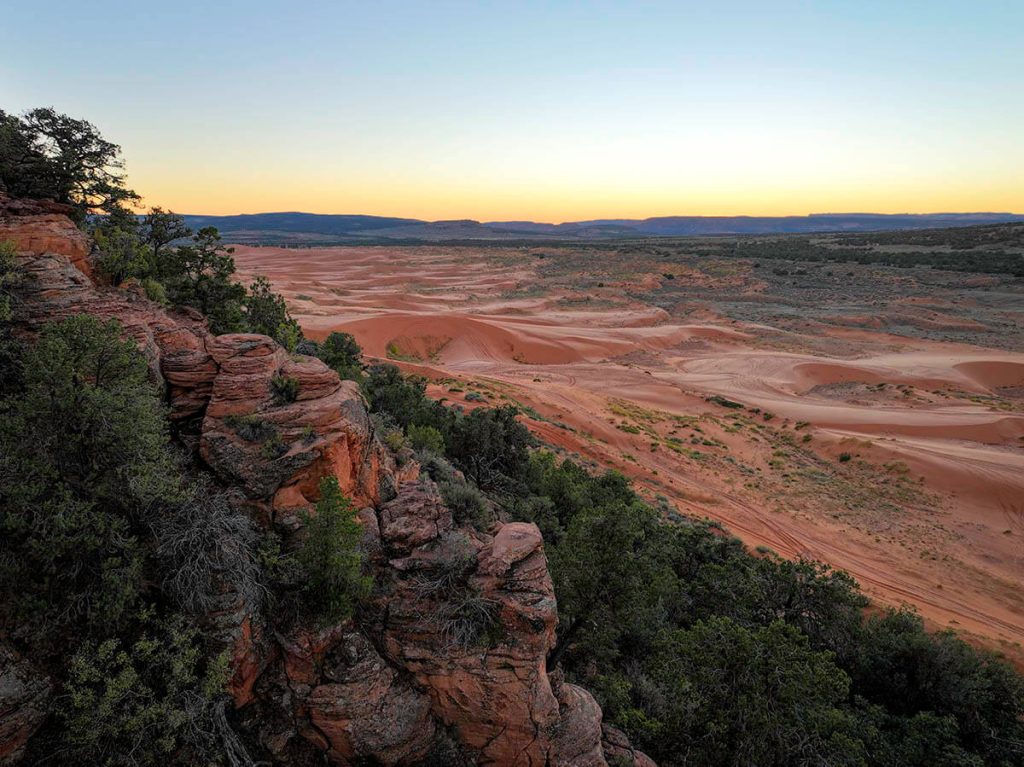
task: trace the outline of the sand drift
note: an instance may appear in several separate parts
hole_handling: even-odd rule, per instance
[[[850,571],[873,597],[889,604],[912,603],[930,620],[1021,658],[1024,627],[1024,353],[944,343],[834,326],[814,326],[804,337],[780,334],[771,321],[752,323],[733,319],[722,306],[705,304],[690,322],[659,298],[657,274],[642,274],[596,301],[537,270],[535,255],[521,251],[438,247],[289,249],[240,247],[235,257],[244,276],[266,275],[285,296],[308,336],[319,338],[336,329],[354,334],[368,356],[395,361],[440,381],[433,392],[457,401],[470,383],[493,402],[514,401],[530,409],[529,424],[543,439],[571,454],[625,471],[654,497],[680,511],[719,519],[751,545],[765,545],[784,555],[816,558]],[[736,290],[757,292],[753,279]],[[835,354],[820,350],[833,337]]]

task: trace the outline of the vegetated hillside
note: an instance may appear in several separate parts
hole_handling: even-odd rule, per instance
[[[226,216],[185,215],[186,223],[194,229],[213,225],[236,242],[258,244],[333,244],[374,241],[439,241],[596,240],[625,238],[747,234],[818,233],[933,228],[1024,221],[1024,216],[1002,213],[893,215],[871,214],[823,214],[782,217],[715,217],[693,216],[589,221],[552,224],[523,221],[491,222],[483,223],[471,220],[437,221],[357,215],[322,215],[303,213],[264,213]]]
[[[757,261],[764,260],[874,264],[909,268],[920,266],[953,271],[983,273],[1001,273],[1024,277],[1024,224],[1007,223],[993,225],[849,234],[793,235],[669,239],[639,243],[595,244],[590,247],[613,247],[625,253],[657,251],[667,257],[684,254],[724,258],[735,257]]]
[[[616,473],[593,474],[538,447],[511,407],[456,410],[424,396],[424,384],[388,365],[366,367],[352,337],[334,333],[322,343],[307,341],[266,282],[236,285],[232,255],[209,228],[173,247],[186,233],[179,218],[154,210],[142,225],[112,203],[99,220],[88,177],[44,187],[64,205],[0,198],[0,587],[0,758],[6,764],[210,764],[651,765],[666,765],[1016,765],[1024,753],[1024,681],[999,657],[974,650],[950,634],[929,634],[909,611],[865,613],[866,602],[851,578],[819,564],[753,554],[719,527],[683,517],[662,518]],[[35,167],[59,171],[31,139],[40,126],[21,120],[4,124]],[[56,115],[62,135],[90,136],[90,126]],[[67,216],[95,223],[92,242]],[[16,170],[3,179],[27,185]]]

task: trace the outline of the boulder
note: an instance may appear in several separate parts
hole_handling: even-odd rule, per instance
[[[601,743],[602,733],[602,710],[591,694],[578,686],[562,682],[554,687],[559,707],[559,721],[553,735],[555,756],[554,764],[566,767],[608,767]]]
[[[605,723],[602,727],[602,747],[606,760],[611,763],[627,765],[634,767],[657,767],[656,763],[649,757],[632,746],[627,736],[620,730]]]
[[[390,766],[415,764],[427,754],[435,740],[436,728],[430,713],[430,698],[385,663],[365,637],[356,632],[345,635],[337,645],[323,673],[324,682],[313,689],[303,705],[309,724],[302,735],[324,747],[332,764],[347,764],[357,761]]]

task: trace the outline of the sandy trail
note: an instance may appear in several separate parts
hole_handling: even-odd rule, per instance
[[[353,333],[369,356],[393,359],[438,381],[432,393],[461,400],[444,379],[456,379],[494,401],[514,401],[531,409],[530,428],[567,454],[626,472],[646,492],[681,511],[719,520],[750,545],[765,545],[786,556],[806,556],[849,570],[871,596],[887,604],[912,603],[933,625],[948,626],[1024,662],[1024,354],[965,345],[925,341],[847,327],[808,328],[805,347],[818,349],[831,336],[836,353],[764,348],[774,324],[736,321],[721,306],[702,306],[683,322],[664,307],[636,299],[636,291],[657,283],[656,277],[639,275],[601,305],[565,286],[541,279],[530,254],[446,247],[289,249],[240,247],[235,254],[243,277],[266,274],[283,294],[308,335],[319,339],[335,329]],[[842,354],[851,342],[868,346],[868,353]],[[805,339],[789,335],[785,344],[798,347]],[[714,396],[743,407],[723,407]]]

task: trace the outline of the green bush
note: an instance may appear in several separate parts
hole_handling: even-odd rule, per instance
[[[275,460],[283,455],[288,451],[288,447],[276,431],[264,441],[260,453],[263,458],[270,461]]]
[[[357,602],[368,594],[373,581],[362,573],[364,557],[359,547],[362,536],[362,530],[350,500],[342,494],[336,478],[332,476],[321,479],[319,487],[321,496],[314,514],[303,514],[304,538],[295,558],[305,576],[303,591],[306,604],[322,625],[335,624],[350,617]]]
[[[247,415],[229,415],[224,418],[225,424],[246,441],[253,442],[264,442],[278,435],[276,427],[261,417],[255,414]]]
[[[295,402],[299,393],[299,383],[297,379],[290,376],[276,375],[272,377],[270,386],[272,398],[275,404],[280,405],[289,404]]]
[[[451,511],[456,522],[460,524],[469,523],[482,530],[486,529],[493,521],[493,516],[490,511],[484,495],[474,486],[464,481],[453,478],[439,482],[438,487],[445,504]]]
[[[425,450],[430,451],[439,455],[443,455],[445,451],[444,438],[440,431],[433,426],[425,425],[410,424],[406,431],[409,441],[413,448],[418,451]]]
[[[58,714],[64,726],[64,757],[77,764],[116,765],[163,765],[169,763],[207,763],[219,753],[215,712],[216,698],[222,693],[227,677],[227,655],[211,660],[203,659],[198,630],[177,618],[158,624],[153,622],[131,643],[116,638],[83,645],[72,658]]]
[[[638,709],[621,711],[624,721],[637,721],[638,744],[661,765],[757,765],[761,767],[810,767],[818,765],[859,765],[863,763],[854,717],[840,710],[849,690],[849,678],[835,668],[828,653],[812,651],[799,631],[781,621],[749,630],[726,617],[699,622],[689,629],[661,633],[640,669],[633,670],[632,695],[659,700],[657,724]]]
[[[121,326],[89,316],[78,316],[44,326],[35,344],[28,347],[22,360],[22,391],[6,398],[0,411],[0,592],[0,611],[21,633],[37,635],[38,644],[59,640],[61,629],[76,626],[79,634],[115,630],[124,624],[142,589],[143,548],[138,539],[141,512],[175,498],[181,489],[176,468],[166,449],[168,440],[163,407],[149,380],[147,363],[132,342],[121,340]]]

